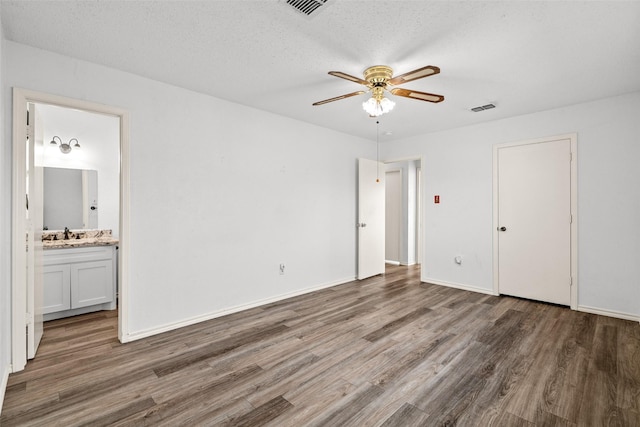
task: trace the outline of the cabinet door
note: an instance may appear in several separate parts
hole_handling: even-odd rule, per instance
[[[64,310],[68,310],[71,308],[70,285],[70,267],[67,263],[63,265],[43,266],[43,314],[47,314]]]
[[[77,263],[71,264],[71,308],[77,308],[110,302],[113,300],[113,264],[112,260],[105,260],[101,261],[97,261]]]

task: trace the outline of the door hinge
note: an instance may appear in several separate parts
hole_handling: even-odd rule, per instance
[[[573,154],[571,151],[569,154],[569,161],[572,162],[573,158]]]
[[[574,285],[573,284],[573,281],[571,276],[570,278],[570,286]]]

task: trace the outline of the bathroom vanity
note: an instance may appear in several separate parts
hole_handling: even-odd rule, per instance
[[[110,230],[79,230],[60,235],[61,232],[43,232],[43,280],[43,309],[44,321],[52,320],[100,310],[112,310],[116,308],[117,273],[116,252],[118,240],[111,237]]]

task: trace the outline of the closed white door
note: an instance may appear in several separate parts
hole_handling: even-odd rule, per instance
[[[571,142],[568,138],[543,142],[499,148],[497,153],[498,185],[498,273],[499,293],[565,305],[569,305],[571,296]]]
[[[394,171],[387,171],[385,174],[386,183],[385,181],[385,261],[400,262],[402,207],[402,179],[400,170]]]
[[[357,224],[358,234],[358,267],[357,278],[362,279],[384,273],[385,265],[385,180],[384,165],[376,161],[362,158],[358,160],[358,220]]]

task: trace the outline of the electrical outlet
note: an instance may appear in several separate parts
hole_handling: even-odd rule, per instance
[[[279,269],[280,275],[284,275],[285,273],[285,265],[286,264],[282,263],[279,265]]]

